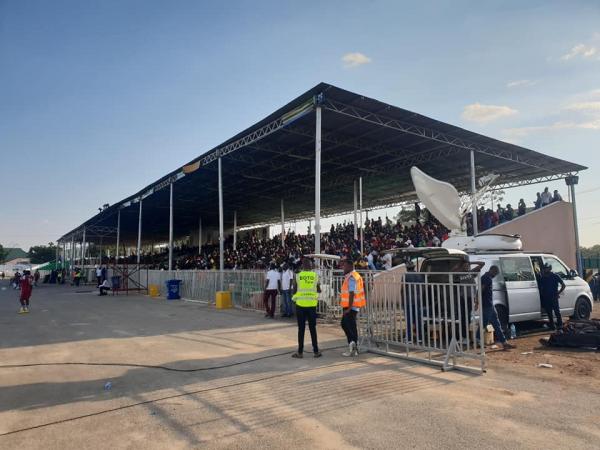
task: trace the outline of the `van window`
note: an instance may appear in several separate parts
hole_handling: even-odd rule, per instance
[[[503,276],[505,282],[530,281],[535,281],[535,278],[529,257],[502,257],[501,261]]]
[[[544,256],[544,260],[546,264],[549,264],[552,268],[552,272],[556,273],[558,275],[563,279],[567,279],[569,271],[567,269],[559,260],[553,257]]]

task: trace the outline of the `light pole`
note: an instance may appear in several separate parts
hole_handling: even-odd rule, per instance
[[[574,226],[575,241],[576,251],[576,258],[577,270],[581,277],[583,275],[583,271],[579,239],[578,221],[577,212],[576,200],[575,193],[575,187],[578,183],[579,179],[579,175],[571,175],[565,178],[566,185],[569,186],[572,205]]]

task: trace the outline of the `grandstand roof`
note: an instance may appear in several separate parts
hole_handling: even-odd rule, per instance
[[[415,198],[409,171],[411,166],[416,165],[431,176],[452,183],[462,192],[469,189],[470,150],[474,150],[477,176],[492,173],[500,174],[495,187],[502,188],[560,179],[585,167],[479,134],[324,83],[320,83],[259,122],[139,191],[94,216],[60,238],[65,241],[80,235],[85,225],[88,240],[103,236],[106,242],[114,239],[118,208],[121,209],[121,240],[136,240],[138,223],[138,198],[143,197],[143,241],[167,241],[169,226],[169,182],[174,181],[174,232],[176,239],[197,229],[200,215],[205,227],[218,227],[217,158],[222,157],[225,227],[232,227],[233,211],[237,209],[237,225],[244,226],[273,223],[280,221],[280,199],[284,199],[286,220],[314,218],[315,138],[315,109],[317,104],[322,107],[322,162],[321,201],[322,215],[341,213],[353,210],[353,181],[363,176],[363,208],[386,206]]]

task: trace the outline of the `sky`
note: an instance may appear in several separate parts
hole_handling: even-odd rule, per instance
[[[166,1],[139,0],[55,1],[0,0],[0,193],[0,245],[24,247],[51,242],[96,213],[103,203],[115,203],[248,127],[321,81],[484,134],[590,167],[581,174],[577,195],[582,245],[600,244],[600,211],[595,200],[600,191],[600,3],[596,1],[440,1],[436,2],[368,1]],[[523,196],[530,204],[541,186],[507,190],[506,201],[515,203]],[[567,195],[563,181],[549,185]]]

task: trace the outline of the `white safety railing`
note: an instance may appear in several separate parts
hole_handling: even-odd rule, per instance
[[[476,338],[478,329],[482,329],[482,317],[477,312],[475,307],[481,304],[480,299],[479,277],[472,273],[400,273],[381,281],[375,277],[372,284],[364,283],[367,294],[367,305],[360,314],[361,346],[369,351],[439,365],[445,370],[455,368],[470,370],[484,371],[485,355],[481,340]],[[466,366],[462,363],[467,359],[476,361],[476,366]]]

